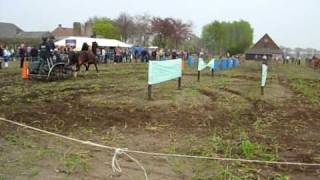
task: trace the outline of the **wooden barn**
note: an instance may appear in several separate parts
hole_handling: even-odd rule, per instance
[[[268,34],[265,34],[253,47],[246,51],[245,56],[247,61],[248,60],[262,60],[262,58],[265,54],[267,56],[269,60],[278,60],[282,59],[283,55],[283,53],[279,46],[276,44]]]

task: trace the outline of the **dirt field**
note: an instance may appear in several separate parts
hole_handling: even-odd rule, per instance
[[[93,69],[87,74],[83,73],[76,80],[72,78],[68,80],[51,82],[41,81],[21,81],[18,64],[11,64],[11,68],[0,70],[0,116],[22,123],[68,136],[112,146],[152,152],[175,153],[192,155],[266,160],[271,161],[289,161],[311,163],[320,163],[320,72],[316,72],[304,66],[286,65],[271,65],[264,98],[260,96],[260,65],[249,61],[239,68],[216,73],[214,78],[208,70],[202,73],[201,82],[197,82],[195,69],[185,68],[182,83],[182,90],[177,90],[177,81],[172,81],[155,86],[153,90],[153,101],[147,101],[147,64],[116,64],[100,65],[101,72],[98,76]],[[114,174],[111,169],[112,152],[81,145],[36,132],[0,122],[0,180],[23,179],[98,179],[133,180],[144,179],[143,173],[135,163],[124,157],[120,161],[123,174]],[[320,179],[320,167],[308,167],[253,164],[186,159],[149,157],[144,155],[130,154],[143,164],[151,180],[201,179],[252,179],[307,180]]]

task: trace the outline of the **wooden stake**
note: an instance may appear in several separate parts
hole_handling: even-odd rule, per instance
[[[181,82],[182,78],[180,76],[178,79],[178,90],[181,90]]]
[[[198,71],[198,82],[200,82],[200,71]]]
[[[152,100],[152,85],[148,85],[148,100]]]
[[[265,87],[261,86],[261,96],[264,96],[264,88]]]

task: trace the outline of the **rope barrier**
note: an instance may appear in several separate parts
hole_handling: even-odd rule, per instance
[[[54,136],[86,145],[114,151],[114,155],[112,159],[112,168],[113,172],[121,174],[122,170],[118,161],[118,155],[124,155],[133,161],[143,170],[144,174],[146,180],[149,180],[146,170],[140,162],[128,154],[129,153],[139,154],[152,156],[163,157],[169,157],[186,158],[201,159],[210,160],[225,161],[229,161],[247,163],[267,164],[282,165],[303,166],[316,167],[320,167],[320,164],[314,163],[287,162],[274,161],[252,160],[243,159],[227,158],[216,157],[196,156],[189,155],[173,154],[159,153],[139,151],[135,150],[130,150],[126,148],[118,148],[99,144],[89,141],[85,141],[73,138],[55,133],[40,129],[33,127],[0,117],[0,121],[6,122],[12,124],[29,129]]]

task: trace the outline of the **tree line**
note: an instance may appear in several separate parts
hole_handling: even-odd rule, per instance
[[[223,22],[215,21],[204,26],[203,28],[201,37],[197,37],[192,30],[192,23],[182,21],[181,19],[169,18],[153,17],[149,15],[142,15],[132,16],[122,12],[117,18],[113,19],[102,17],[94,17],[89,19],[86,23],[91,23],[94,36],[100,36],[106,38],[118,39],[123,41],[134,40],[135,43],[139,45],[146,46],[151,43],[153,45],[163,48],[179,48],[195,52],[196,51],[204,50],[214,55],[221,55],[229,52],[231,55],[243,53],[251,46],[253,39],[253,29],[249,22],[243,20],[230,22]]]
[[[224,22],[215,21],[212,23],[208,24],[203,27],[202,38],[204,45],[211,53],[220,55],[228,53],[232,55],[237,54],[243,53],[251,46],[253,39],[253,29],[249,22],[241,20],[242,21]]]

